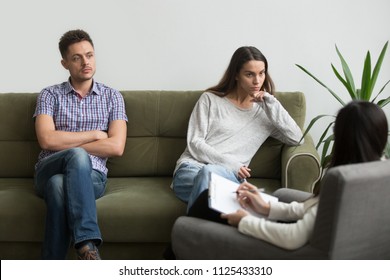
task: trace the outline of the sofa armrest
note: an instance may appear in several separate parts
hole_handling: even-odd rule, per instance
[[[295,189],[307,192],[312,192],[315,184],[320,179],[321,173],[321,169],[320,158],[312,139],[311,135],[309,133],[305,136],[303,145],[297,146],[289,146],[285,145],[282,150],[281,161],[281,179],[282,187]]]
[[[274,196],[278,198],[280,202],[289,203],[293,202],[294,201],[298,202],[302,202],[313,196],[313,194],[311,193],[295,189],[287,188],[280,188],[271,194]]]
[[[288,250],[278,247],[267,242],[241,233],[235,227],[193,217],[183,216],[176,220],[172,230],[172,248],[178,260],[278,260],[299,259],[304,260],[321,259],[325,259],[326,255],[321,251],[313,247],[308,244],[296,250]]]

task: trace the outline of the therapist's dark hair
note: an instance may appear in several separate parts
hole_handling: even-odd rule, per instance
[[[364,162],[379,160],[382,157],[384,149],[387,143],[388,135],[388,125],[386,116],[383,110],[376,104],[366,101],[352,101],[340,110],[336,118],[334,130],[334,149],[332,158],[330,163],[330,167],[334,166]]]
[[[382,156],[387,143],[388,135],[388,124],[386,116],[383,110],[376,104],[366,101],[361,101],[357,100],[349,103],[340,110],[337,115],[334,128],[334,143],[332,156],[328,168],[349,164],[360,163],[380,160]],[[314,195],[318,195],[320,191],[320,182],[318,182],[313,191]]]

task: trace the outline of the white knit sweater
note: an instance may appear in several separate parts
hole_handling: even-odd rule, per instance
[[[188,162],[201,165],[208,164],[215,164],[224,166],[236,173],[242,165],[249,166],[251,160],[256,152],[268,137],[273,137],[289,145],[297,145],[302,136],[302,131],[276,98],[268,93],[265,93],[263,102],[254,103],[252,108],[248,109],[243,109],[236,106],[225,97],[221,97],[209,92],[205,92],[201,96],[196,104],[190,117],[187,136],[187,146],[184,152],[178,160],[175,171],[181,163]]]

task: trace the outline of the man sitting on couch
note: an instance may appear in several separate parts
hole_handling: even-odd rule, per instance
[[[62,66],[71,73],[69,80],[60,84],[48,87],[42,90],[38,98],[34,116],[37,138],[42,149],[36,165],[35,184],[36,192],[45,200],[47,207],[46,224],[42,255],[43,259],[65,259],[69,247],[72,242],[80,259],[100,259],[97,247],[102,241],[100,230],[98,225],[95,199],[99,198],[104,194],[107,177],[106,161],[108,157],[121,156],[124,150],[127,130],[126,125],[127,118],[122,95],[117,91],[93,80],[95,72],[95,55],[93,42],[87,33],[81,30],[72,30],[65,33],[60,39],[59,46],[62,58]]]

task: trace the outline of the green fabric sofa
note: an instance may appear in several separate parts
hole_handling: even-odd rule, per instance
[[[170,240],[172,225],[178,217],[185,214],[186,205],[177,199],[170,187],[173,171],[176,161],[184,150],[186,143],[186,133],[189,116],[202,91],[122,91],[129,120],[126,147],[123,156],[110,159],[108,163],[109,173],[106,194],[97,201],[98,217],[104,241],[100,251],[103,259],[161,259],[166,245]],[[0,99],[0,259],[39,259],[44,230],[45,206],[44,201],[35,194],[33,183],[34,167],[40,149],[35,136],[33,114],[38,93],[1,93]],[[287,147],[273,139],[268,139],[256,155],[250,165],[253,177],[250,181],[265,188],[269,193],[282,186],[306,191],[310,191],[320,175],[319,158],[309,134],[303,145],[296,147]],[[304,124],[306,108],[304,95],[299,92],[278,92],[276,96],[302,129]],[[70,249],[69,258],[74,258],[74,251]]]

